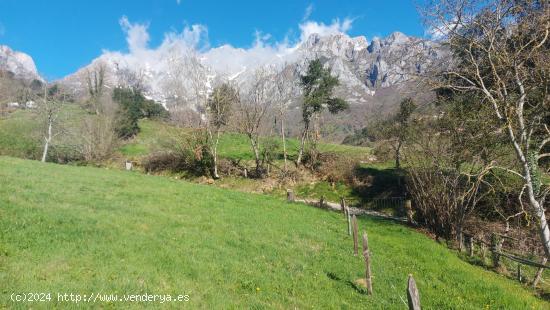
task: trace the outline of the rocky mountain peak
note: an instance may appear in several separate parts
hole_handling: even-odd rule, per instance
[[[187,58],[196,56],[200,65],[200,75],[206,85],[211,85],[212,81],[230,81],[235,82],[244,89],[254,81],[257,69],[262,68],[274,82],[283,77],[282,72],[292,72],[283,76],[292,88],[291,92],[298,99],[300,94],[299,83],[300,74],[305,72],[309,60],[319,58],[341,79],[336,93],[354,105],[373,105],[380,90],[400,85],[410,80],[432,61],[440,56],[439,48],[436,43],[395,32],[385,38],[373,38],[370,43],[364,36],[351,37],[342,33],[328,35],[312,34],[297,45],[280,47],[260,44],[248,49],[224,45],[203,51],[191,51],[187,49],[155,50],[147,51],[147,57],[133,54],[124,54],[117,52],[110,52],[95,60],[92,64],[65,78],[60,82],[75,89],[79,88],[84,95],[82,77],[100,58],[107,66],[107,81],[111,81],[113,86],[122,86],[120,76],[136,76],[141,78],[146,95],[169,108],[179,109],[192,104],[194,92],[190,88],[196,81],[190,79]]]
[[[36,79],[42,81],[44,81],[42,77],[38,74],[33,58],[28,55],[24,53],[12,50],[10,47],[4,45],[0,45],[0,70],[9,72],[13,73],[14,77],[18,79],[27,80],[32,80]]]

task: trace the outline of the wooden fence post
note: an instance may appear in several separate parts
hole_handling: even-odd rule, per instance
[[[518,263],[517,268],[517,277],[519,282],[522,282],[522,274],[521,265],[522,264]]]
[[[351,235],[351,217],[349,208],[346,208],[347,212],[347,217],[348,231],[348,235]]]
[[[322,195],[319,202],[319,206],[320,208],[324,208],[324,203],[325,197],[323,196]]]
[[[244,178],[248,178],[248,172],[247,168],[244,168],[243,172],[244,174]]]
[[[500,238],[496,233],[493,233],[491,237],[491,247],[492,255],[493,265],[496,269],[500,267],[500,253],[502,245]]]
[[[410,224],[413,224],[413,218],[412,203],[410,199],[407,199],[405,202],[405,206],[407,218],[407,222]]]
[[[353,231],[354,252],[354,256],[357,256],[358,254],[358,231],[356,215],[353,215],[352,219]]]
[[[363,245],[363,256],[365,261],[365,265],[366,269],[365,276],[366,285],[368,294],[372,296],[372,280],[371,276],[370,259],[370,254],[368,244],[368,237],[366,232],[364,232],[362,237]]]
[[[484,264],[485,264],[486,258],[486,247],[485,242],[484,244],[482,239],[480,242],[480,248],[481,256],[483,263]]]
[[[421,308],[419,294],[416,284],[415,280],[411,274],[409,274],[407,292],[408,306],[409,310],[420,310]]]
[[[533,288],[537,288],[536,287],[542,276],[542,274],[544,270],[544,268],[539,268],[536,273],[535,277],[532,284]],[[542,265],[544,265],[547,263],[547,259],[548,258],[544,257],[541,262]]]
[[[472,257],[474,256],[474,252],[475,238],[472,236],[471,235],[468,239],[468,246],[469,256]]]
[[[344,216],[346,215],[345,212],[345,198],[343,197],[341,197],[340,203],[342,214],[343,212]]]
[[[287,190],[287,201],[290,202],[294,202],[295,200],[294,194],[292,190],[288,189]]]

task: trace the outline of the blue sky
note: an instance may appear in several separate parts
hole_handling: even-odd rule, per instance
[[[208,46],[215,47],[224,44],[245,48],[253,46],[257,30],[261,33],[267,43],[275,44],[287,40],[298,40],[301,33],[300,25],[309,21],[320,24],[331,25],[337,18],[341,25],[348,21],[351,25],[344,28],[350,36],[365,35],[369,41],[373,36],[385,36],[396,30],[409,35],[424,36],[424,31],[413,0],[386,0],[382,1],[368,0],[313,1],[293,0],[263,1],[241,0],[226,1],[190,0],[138,0],[33,0],[0,0],[0,43],[29,54],[33,57],[40,73],[50,80],[60,78],[91,62],[105,50],[127,52],[128,45],[121,21],[125,15],[129,22],[145,25],[149,37],[148,46],[153,47],[160,45],[167,33],[180,33],[186,27],[200,24],[206,30]]]

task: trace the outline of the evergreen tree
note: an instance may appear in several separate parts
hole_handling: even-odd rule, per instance
[[[335,114],[348,108],[348,103],[341,98],[333,97],[333,90],[339,83],[338,77],[332,75],[330,68],[324,68],[320,59],[316,59],[309,62],[308,69],[305,75],[301,76],[300,84],[303,90],[302,114],[304,127],[301,139],[301,145],[297,161],[298,166],[301,163],[304,149],[305,141],[309,134],[311,122],[313,117],[328,109],[330,113]]]

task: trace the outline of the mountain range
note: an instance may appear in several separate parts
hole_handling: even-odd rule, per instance
[[[400,97],[410,93],[414,96],[418,91],[412,82],[417,75],[421,74],[433,63],[444,56],[444,50],[435,42],[395,32],[385,38],[374,38],[369,42],[364,36],[352,37],[342,33],[327,35],[312,34],[294,46],[271,47],[260,44],[250,49],[243,49],[225,45],[203,51],[199,51],[176,40],[164,42],[159,48],[127,52],[106,52],[78,71],[56,82],[82,96],[86,94],[86,76],[100,66],[105,69],[105,80],[107,87],[128,86],[133,83],[139,83],[145,95],[169,109],[192,108],[197,92],[191,91],[194,82],[199,82],[205,86],[204,92],[208,92],[216,81],[231,81],[244,90],[251,85],[261,68],[263,76],[275,82],[282,79],[287,81],[292,106],[296,107],[300,97],[299,76],[305,72],[309,60],[319,58],[339,77],[340,84],[335,92],[351,104],[350,112],[337,116],[326,116],[329,121],[344,127],[344,131],[349,132],[359,128],[366,118],[393,110]],[[23,53],[16,52],[5,46],[0,46],[0,70],[11,71],[17,78],[43,80],[38,73],[31,57]]]

